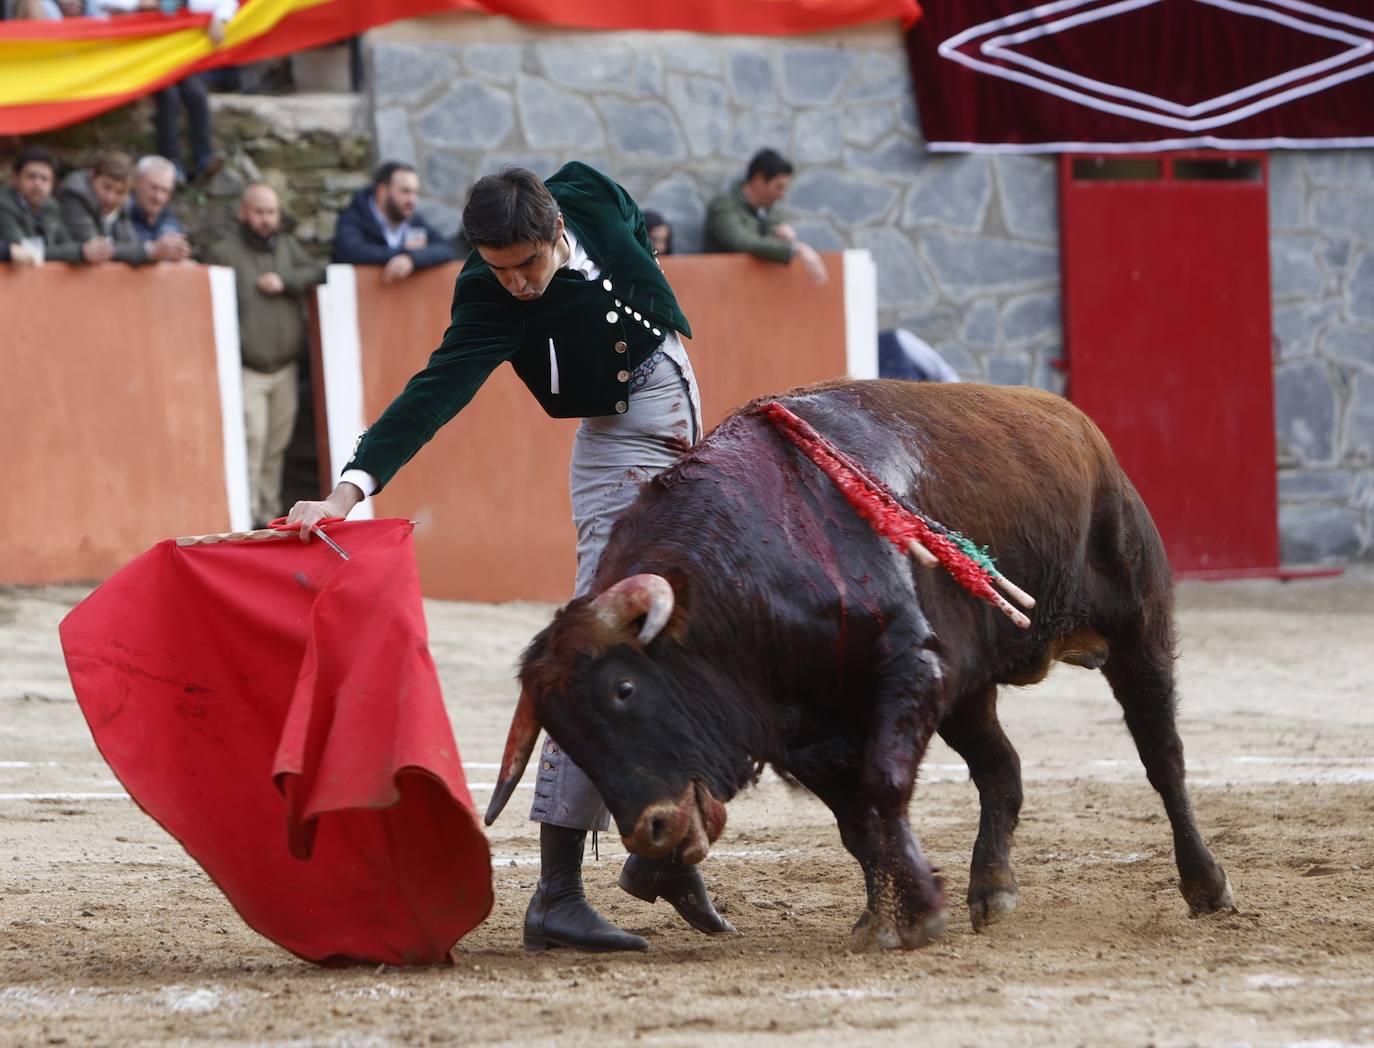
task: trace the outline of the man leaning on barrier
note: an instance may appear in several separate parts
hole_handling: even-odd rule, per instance
[[[57,170],[57,158],[43,146],[30,146],[22,150],[14,159],[12,185],[0,191],[0,241],[20,245],[38,261],[49,261],[98,263],[110,260],[114,253],[113,243],[106,237],[96,236],[81,242],[74,237],[63,221],[59,206],[53,196]]]
[[[436,232],[416,211],[421,186],[418,174],[410,165],[392,161],[382,164],[375,173],[372,186],[360,191],[339,218],[332,249],[332,261],[339,263],[382,266],[384,284],[404,280],[416,271],[457,260],[458,254],[452,243]]]

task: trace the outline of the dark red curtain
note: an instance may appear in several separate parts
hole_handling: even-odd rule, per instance
[[[932,149],[1119,149],[1123,151],[1197,147],[1256,148],[1374,145],[1374,6],[1367,0],[1071,0],[1037,6],[1025,0],[950,0],[929,5],[907,40],[924,134]]]

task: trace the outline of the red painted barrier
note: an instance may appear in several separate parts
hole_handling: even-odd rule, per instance
[[[0,266],[0,439],[7,452],[6,497],[0,505],[0,584],[38,584],[102,579],[163,538],[248,527],[233,274],[192,265],[133,269],[120,265],[79,267],[51,264],[36,270]],[[408,465],[376,501],[378,513],[418,519],[416,548],[426,595],[481,600],[564,599],[571,590],[574,564],[567,471],[575,422],[548,420],[509,368],[502,367],[465,411]],[[697,336],[688,347],[701,383],[707,426],[749,398],[846,373],[855,307],[845,271],[853,267],[872,306],[871,270],[830,254],[831,283],[818,290],[797,267],[778,267],[741,256],[691,256],[664,261]],[[332,391],[320,384],[324,459],[345,457],[361,424],[379,414],[437,344],[444,330],[457,265],[383,288],[376,269],[344,270],[357,295],[323,310],[316,354],[335,361],[344,342],[356,350],[351,381],[358,403],[351,417],[328,417]]]
[[[136,270],[120,265],[81,267],[51,264],[35,269],[0,266],[0,312],[5,329],[0,341],[0,445],[5,448],[5,496],[0,503],[0,583],[38,584],[103,578],[161,539],[179,534],[225,531],[231,524],[209,269],[196,266],[159,266]]]

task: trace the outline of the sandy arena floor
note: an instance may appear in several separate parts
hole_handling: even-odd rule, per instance
[[[647,956],[525,955],[519,947],[519,921],[537,873],[535,832],[522,819],[526,790],[492,831],[496,911],[460,945],[455,968],[318,970],[250,932],[181,848],[127,800],[94,749],[66,679],[55,627],[82,589],[0,590],[0,1044],[545,1045],[1068,1045],[1374,1046],[1374,573],[1362,569],[1335,580],[1182,585],[1182,727],[1200,825],[1235,886],[1240,913],[1191,921],[1176,888],[1168,827],[1101,675],[1062,666],[1040,687],[1004,692],[1002,715],[1025,766],[1026,800],[1015,853],[1021,908],[1006,922],[975,936],[959,908],[943,941],[918,953],[850,955],[844,942],[863,900],[860,875],[822,805],[772,779],[731,805],[729,826],[704,868],[722,906],[745,935],[714,942],[689,931],[664,903],[650,908],[614,887],[622,849],[612,841],[586,870],[590,896],[612,919],[652,940]],[[516,653],[551,614],[545,605],[488,606],[430,602],[432,644],[475,798],[485,806],[515,695],[510,682]],[[927,757],[912,816],[926,851],[946,873],[951,901],[962,899],[977,819],[976,794],[959,759],[938,742]]]

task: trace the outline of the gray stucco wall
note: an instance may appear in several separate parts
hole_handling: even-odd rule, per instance
[[[475,178],[506,163],[524,164],[544,176],[574,157],[596,164],[673,222],[678,251],[698,250],[706,202],[738,177],[749,156],[764,145],[778,148],[798,165],[788,207],[800,235],[820,251],[861,246],[873,252],[879,275],[880,326],[907,326],[936,347],[966,378],[1063,390],[1052,364],[1062,348],[1055,158],[1044,156],[946,156],[925,152],[900,36],[895,26],[806,38],[745,38],[643,33],[596,34],[524,28],[500,19],[449,19],[403,23],[369,35],[367,48],[377,154],[414,163],[423,177],[426,213],[443,228],[456,229],[463,198]],[[1327,154],[1275,153],[1271,163],[1271,209],[1281,533],[1286,562],[1374,556],[1374,150]]]

